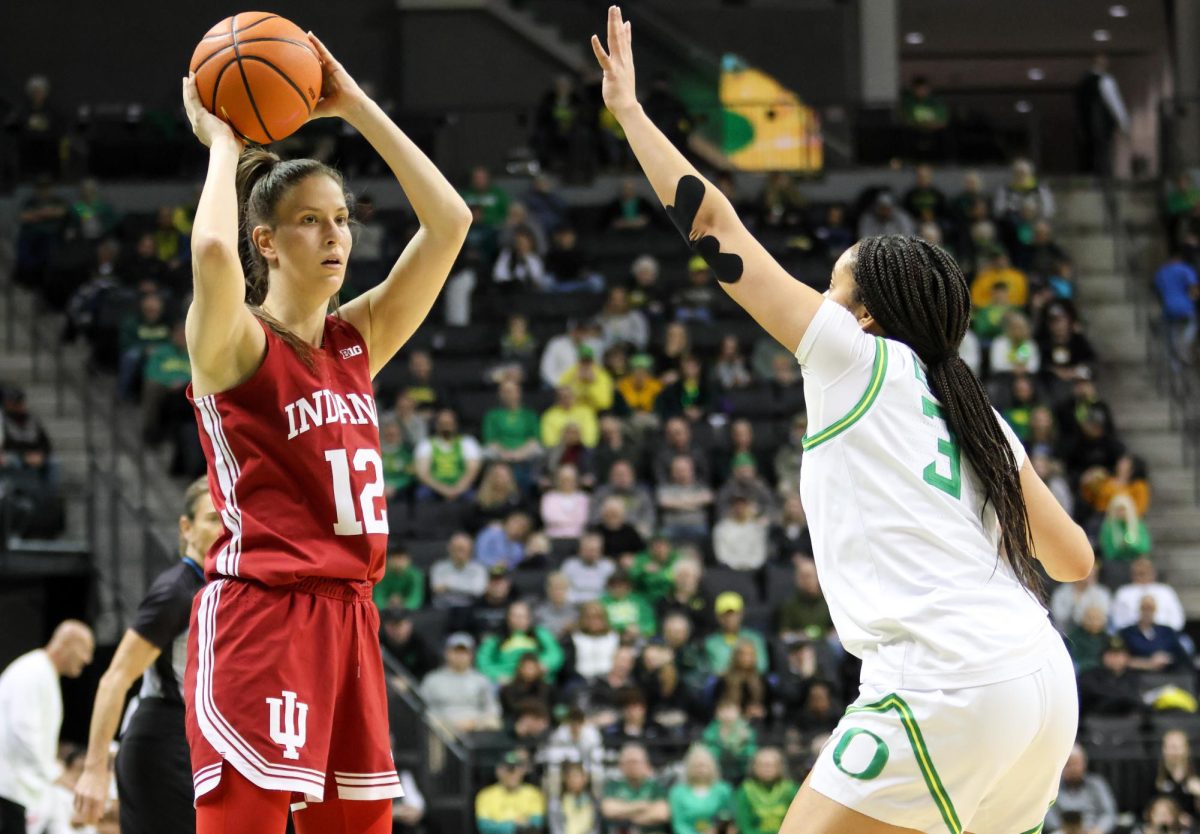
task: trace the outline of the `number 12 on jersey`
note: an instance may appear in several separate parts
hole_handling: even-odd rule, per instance
[[[374,480],[363,487],[356,509],[352,489],[349,456],[346,449],[333,449],[325,452],[325,459],[331,466],[337,520],[333,526],[336,535],[345,536],[361,535],[365,529],[368,534],[387,534],[389,530],[386,512],[377,516],[375,501],[384,496],[385,488],[382,459],[376,449],[360,448],[354,453],[353,466],[356,471],[363,472],[369,467],[374,469]],[[358,520],[357,512],[361,508],[362,522]]]

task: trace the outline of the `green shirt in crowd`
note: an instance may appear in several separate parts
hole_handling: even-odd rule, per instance
[[[550,631],[541,626],[535,626],[529,633],[512,633],[504,638],[494,634],[486,637],[480,646],[477,658],[477,666],[482,673],[495,682],[507,682],[513,678],[521,657],[528,652],[535,653],[545,670],[547,680],[553,680],[564,662],[563,650]]]
[[[607,613],[610,624],[619,633],[631,625],[636,625],[643,637],[655,636],[657,629],[657,620],[654,609],[639,593],[632,593],[623,599],[617,599],[606,593],[600,599]]]
[[[130,316],[123,320],[119,334],[119,348],[122,353],[139,346],[145,351],[155,345],[168,342],[171,334],[171,325],[164,321],[154,323],[142,322],[138,316]]]
[[[487,226],[500,227],[508,216],[509,198],[506,192],[498,186],[494,185],[485,190],[466,189],[460,194],[471,209],[478,207],[482,209],[483,221]]]
[[[651,603],[655,603],[667,597],[673,589],[673,570],[678,554],[676,550],[671,551],[665,564],[657,562],[648,550],[638,554],[629,572],[636,591]]]
[[[668,799],[668,792],[660,783],[653,779],[648,779],[636,787],[623,778],[606,781],[603,790],[603,797],[615,799],[625,802],[649,802],[664,801]],[[667,824],[644,826],[620,823],[619,828],[629,834],[667,834],[668,830]],[[612,823],[608,827],[613,828]]]
[[[399,572],[387,571],[373,589],[373,598],[376,606],[381,609],[387,608],[392,597],[397,595],[402,599],[404,609],[415,610],[422,607],[425,594],[425,575],[421,569],[411,566]]]
[[[144,368],[144,377],[146,381],[153,382],[169,387],[187,384],[191,379],[190,362],[186,349],[169,342],[157,345],[149,351]]]
[[[976,311],[972,319],[972,325],[976,335],[985,340],[995,339],[1003,330],[1005,317],[1013,308],[1009,305],[989,305]]]
[[[1139,518],[1134,525],[1129,525],[1122,519],[1106,517],[1101,526],[1099,535],[1101,552],[1104,559],[1121,560],[1132,560],[1148,554],[1151,548],[1150,534],[1145,524]]]
[[[738,719],[728,728],[723,728],[720,722],[714,719],[706,728],[701,737],[703,742],[717,760],[723,775],[734,781],[740,780],[747,771],[752,758],[757,751],[757,738],[755,729],[744,719]]]
[[[742,629],[735,635],[728,635],[723,632],[717,632],[707,637],[704,642],[704,649],[710,669],[714,675],[723,675],[727,669],[735,646],[738,642],[745,640],[754,644],[756,650],[758,671],[764,674],[768,671],[769,659],[767,648],[763,637],[755,631]]]
[[[381,445],[381,452],[385,486],[390,490],[404,490],[414,481],[413,450],[408,444],[401,443],[396,445]]]
[[[533,410],[526,408],[511,410],[503,408],[493,408],[485,414],[482,431],[484,445],[496,444],[506,450],[514,450],[523,446],[530,440],[538,440],[540,435],[540,425],[538,415]]]
[[[684,782],[679,782],[672,787],[669,793],[669,801],[671,812],[671,822],[674,834],[706,834],[716,829],[721,822],[733,819],[733,791],[728,782],[719,781],[700,792]]]
[[[797,783],[786,779],[777,781],[771,786],[748,777],[735,792],[734,803],[735,821],[739,834],[778,834],[783,820],[792,801],[799,789]]]

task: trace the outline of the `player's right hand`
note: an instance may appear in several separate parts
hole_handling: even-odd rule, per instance
[[[106,770],[97,772],[90,770],[85,770],[76,784],[74,792],[74,805],[75,813],[82,823],[88,825],[95,825],[103,815],[108,799],[109,775]]]
[[[214,142],[220,139],[230,139],[240,147],[245,144],[228,123],[214,115],[203,106],[195,81],[194,74],[183,78],[183,99],[185,110],[194,133],[204,146],[211,148]]]

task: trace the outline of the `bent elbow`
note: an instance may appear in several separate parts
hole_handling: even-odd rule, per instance
[[[213,264],[236,261],[238,257],[236,244],[232,245],[220,236],[211,234],[193,234],[191,241],[191,250],[193,262],[197,264]]]

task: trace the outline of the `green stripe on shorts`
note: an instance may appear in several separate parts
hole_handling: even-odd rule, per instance
[[[949,831],[953,834],[963,834],[963,828],[947,791],[941,781],[928,750],[917,722],[908,704],[898,695],[892,694],[872,704],[847,709],[846,714],[861,712],[884,712],[893,710],[898,714],[915,754],[919,768],[928,789]],[[1040,826],[1024,834],[1035,834],[1040,830]]]

